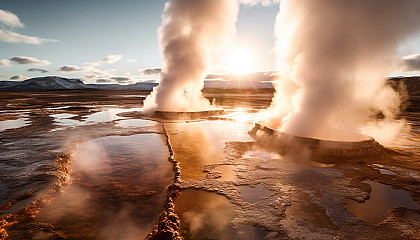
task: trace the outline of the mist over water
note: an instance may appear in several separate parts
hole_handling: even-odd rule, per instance
[[[359,0],[347,1],[325,0],[283,0],[281,4],[279,13],[276,20],[276,36],[277,64],[279,72],[276,88],[277,93],[268,112],[269,125],[287,133],[300,136],[351,141],[359,139],[360,126],[370,121],[369,128],[381,125],[381,131],[370,130],[371,133],[391,130],[403,124],[395,120],[395,115],[399,113],[401,101],[398,93],[384,83],[393,69],[393,59],[398,53],[399,47],[410,37],[416,34],[420,29],[420,2],[415,0]],[[379,125],[374,118],[378,113],[384,116]]]
[[[159,30],[159,39],[163,54],[164,60],[160,84],[144,102],[143,114],[152,115],[156,110],[163,111],[196,111],[210,108],[210,102],[203,97],[201,91],[203,87],[205,74],[211,60],[211,53],[218,50],[225,43],[230,39],[235,30],[235,24],[237,17],[239,3],[237,1],[225,0],[202,0],[198,1],[190,0],[172,0],[165,4],[162,27]]]

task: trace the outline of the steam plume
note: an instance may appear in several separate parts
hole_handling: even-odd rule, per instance
[[[162,71],[160,84],[145,101],[143,111],[144,114],[152,115],[155,110],[166,111],[193,111],[205,109],[210,107],[210,103],[202,95],[203,81],[210,59],[212,52],[217,50],[221,46],[235,33],[235,25],[238,9],[238,1],[226,0],[170,0],[165,6],[162,25],[159,31],[160,36],[160,45],[163,50],[164,64]]]
[[[283,0],[276,21],[276,27],[279,79],[276,89],[277,93],[270,108],[272,115],[270,124],[285,132],[300,136],[347,140],[355,140],[359,135],[359,125],[365,123],[373,114],[381,112],[387,121],[392,122],[399,109],[400,102],[399,95],[389,87],[385,86],[385,80],[392,69],[392,57],[396,55],[401,44],[420,29],[420,0],[353,0],[349,1],[333,0]]]

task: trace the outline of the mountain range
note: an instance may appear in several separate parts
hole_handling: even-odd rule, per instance
[[[22,81],[0,81],[0,91],[40,91],[63,90],[93,89],[108,90],[136,90],[151,91],[159,83],[143,82],[138,82],[134,84],[125,85],[117,84],[86,84],[79,79],[71,79],[53,76],[33,78]],[[273,89],[273,86],[271,82],[261,81],[237,81],[215,80],[206,80],[204,86],[205,88],[228,89],[262,89],[266,88]]]

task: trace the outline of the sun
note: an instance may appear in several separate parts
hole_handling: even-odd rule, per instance
[[[229,56],[227,60],[227,67],[230,72],[234,74],[242,74],[246,73],[251,72],[253,67],[254,67],[254,61],[252,56],[248,51],[244,50],[238,50],[234,52],[233,53],[233,54]]]

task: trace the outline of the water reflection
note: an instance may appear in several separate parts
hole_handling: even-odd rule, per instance
[[[238,179],[236,175],[235,169],[235,165],[218,165],[214,170],[221,173],[221,177],[216,179],[220,180],[229,181],[234,181]]]
[[[129,111],[132,111],[139,108],[123,109],[125,108],[107,108],[95,113],[85,116],[81,120],[71,119],[79,115],[66,113],[51,114],[50,117],[54,118],[55,125],[64,126],[74,126],[91,125],[99,123],[111,122],[111,121],[124,119],[124,117],[118,116],[118,114]]]
[[[145,237],[152,227],[158,216],[163,209],[163,203],[166,196],[166,187],[173,182],[173,172],[170,164],[167,160],[169,154],[162,135],[152,134],[139,134],[130,136],[112,136],[100,138],[87,142],[79,146],[79,151],[74,154],[74,159],[71,167],[73,171],[70,178],[70,183],[59,196],[52,200],[37,216],[37,220],[44,222],[50,222],[69,239],[132,239]]]
[[[253,203],[259,202],[262,198],[266,198],[271,196],[272,192],[266,189],[262,184],[259,184],[255,186],[246,186],[248,185],[241,186],[237,186],[238,189],[240,189],[241,193],[242,200],[246,202]]]
[[[388,215],[387,214],[387,210],[398,207],[405,207],[411,209],[420,209],[420,204],[412,200],[408,193],[402,190],[398,190],[394,189],[390,186],[371,181],[364,181],[372,187],[372,190],[370,194],[370,198],[363,203],[359,203],[355,201],[351,200],[347,200],[346,209],[354,214],[358,217],[372,224],[376,224],[386,219]]]
[[[3,131],[10,129],[20,128],[28,125],[30,122],[28,118],[20,118],[18,119],[12,120],[8,120],[0,121],[0,132]]]
[[[226,141],[249,141],[253,139],[246,133],[251,124],[245,123],[240,123],[229,121],[218,120],[216,121],[192,122],[183,122],[167,123],[166,126],[170,137],[170,141],[174,151],[176,160],[180,163],[182,173],[181,178],[185,180],[204,178],[206,174],[203,170],[206,164],[222,163],[224,159],[224,149]]]
[[[235,210],[234,205],[230,203],[228,199],[218,194],[199,190],[188,189],[182,191],[179,197],[175,200],[176,212],[179,216],[181,220],[181,235],[185,240],[194,239],[198,239],[205,240],[209,239],[219,240],[242,239],[264,239],[266,233],[256,227],[250,226],[240,226],[236,228],[233,226],[233,222],[235,215]]]

